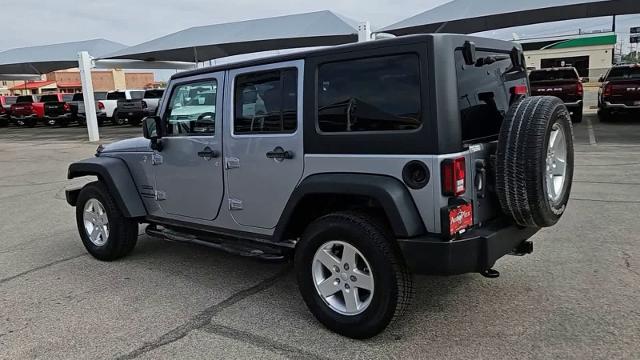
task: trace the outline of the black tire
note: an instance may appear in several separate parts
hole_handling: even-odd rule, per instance
[[[564,212],[569,198],[572,184],[574,160],[573,145],[573,132],[569,112],[560,99],[553,97],[529,97],[513,105],[505,118],[500,131],[496,167],[496,189],[503,212],[511,217],[519,226],[548,227],[556,224]],[[554,127],[562,131],[566,142],[565,175],[564,181],[555,201],[550,199],[546,184],[547,164],[547,156],[551,133]]]
[[[126,119],[120,117],[119,112],[118,114],[117,108],[114,112],[112,119],[112,121],[111,121],[113,125],[124,125]]]
[[[136,245],[138,232],[138,225],[136,221],[124,217],[106,188],[101,182],[97,181],[86,185],[79,194],[76,206],[76,217],[78,229],[83,243],[88,252],[97,259],[104,261],[112,261],[123,257],[130,253]],[[105,244],[98,246],[91,241],[84,224],[84,210],[86,203],[91,199],[95,199],[99,201],[104,208],[107,215],[109,227],[109,233]]]
[[[294,261],[299,289],[304,300],[311,312],[324,326],[337,333],[351,338],[362,339],[373,337],[382,331],[393,321],[400,317],[410,304],[413,293],[412,277],[405,267],[392,235],[383,224],[364,214],[349,212],[338,212],[321,217],[308,226],[296,248]],[[370,271],[375,281],[374,290],[371,296],[371,301],[364,311],[356,315],[344,315],[330,308],[318,292],[312,276],[313,262],[316,251],[325,244],[337,239],[351,245],[365,256],[371,267]]]
[[[583,119],[583,108],[579,108],[574,111],[572,117],[571,116],[571,121],[574,123],[581,123]]]
[[[603,123],[610,122],[612,119],[612,115],[610,111],[606,109],[601,109],[603,108],[599,109],[598,114],[599,121]]]
[[[34,128],[36,126],[37,122],[35,119],[29,119],[24,121],[25,126],[29,127],[30,128]]]

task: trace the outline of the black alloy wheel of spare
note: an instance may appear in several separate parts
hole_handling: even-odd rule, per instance
[[[570,114],[566,107],[560,99],[553,97],[528,97],[516,103],[511,107],[502,124],[499,139],[496,166],[496,189],[503,212],[511,217],[519,226],[548,227],[556,224],[564,212],[569,199],[572,184],[574,160],[573,145],[573,132]]]

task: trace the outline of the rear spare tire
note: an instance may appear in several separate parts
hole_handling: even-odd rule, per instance
[[[496,189],[503,212],[511,217],[520,226],[547,227],[555,225],[564,212],[569,199],[572,183],[574,159],[573,146],[573,133],[570,114],[560,99],[553,97],[529,97],[518,102],[511,107],[502,125],[499,138],[496,166]]]

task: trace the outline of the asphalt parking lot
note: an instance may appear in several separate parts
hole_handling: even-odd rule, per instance
[[[73,210],[63,199],[68,163],[93,155],[96,145],[85,141],[86,129],[75,127],[64,129],[0,129],[0,359],[38,358],[55,359],[84,358],[158,359],[169,358],[306,358],[367,359],[380,358],[461,359],[640,358],[640,221],[640,119],[626,119],[612,124],[600,124],[592,112],[576,128],[576,171],[571,203],[560,224],[534,236],[535,252],[523,258],[505,257],[496,266],[503,276],[490,280],[474,274],[452,277],[417,277],[414,303],[406,317],[378,337],[363,342],[343,338],[322,328],[307,310],[298,292],[291,267],[285,263],[267,263],[240,258],[203,247],[167,242],[141,235],[133,255],[113,263],[98,262],[86,254],[77,234]],[[101,128],[104,142],[137,135],[141,130],[125,126]]]

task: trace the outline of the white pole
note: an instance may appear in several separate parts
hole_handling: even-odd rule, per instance
[[[89,139],[90,142],[96,142],[100,140],[97,118],[91,73],[92,65],[92,59],[88,52],[84,51],[78,53],[78,61],[79,65],[85,110],[86,121]]]
[[[369,21],[363,21],[365,22],[360,22],[358,25],[358,42],[361,42],[368,41],[372,40],[372,32],[371,30]]]

